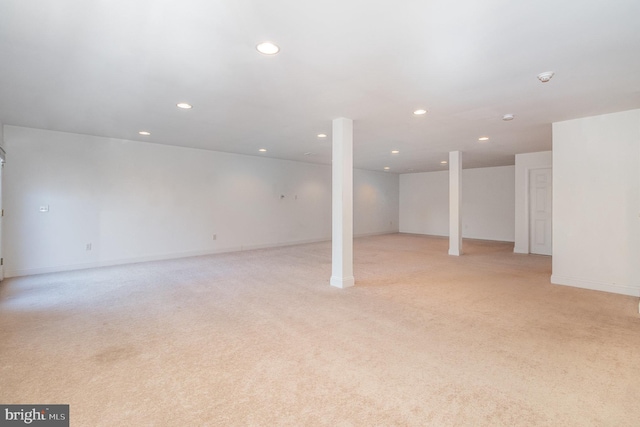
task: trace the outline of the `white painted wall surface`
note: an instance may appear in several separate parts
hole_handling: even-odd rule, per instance
[[[529,177],[529,171],[538,168],[552,168],[552,152],[550,151],[532,153],[518,154],[515,157],[515,236],[514,252],[519,253],[529,253],[529,208],[528,199]]]
[[[400,201],[399,205],[400,225],[400,232],[441,236],[449,236],[449,171],[432,172],[405,174],[400,175],[399,186]]]
[[[2,243],[3,220],[0,216],[0,258],[3,258]],[[3,177],[3,171],[0,171],[0,209],[3,209],[2,199],[3,201],[2,191],[3,183],[2,185]],[[4,148],[4,125],[0,122],[0,147]],[[5,275],[4,272],[4,265],[0,265],[0,280],[3,280]]]
[[[552,283],[575,286],[636,296],[640,296],[640,109],[555,123],[553,123],[553,240]]]
[[[331,168],[327,166],[162,145],[16,127],[5,126],[5,147],[11,160],[5,167],[5,229],[4,240],[5,274],[10,276],[247,249],[331,239]],[[355,175],[354,223],[359,225],[356,233],[369,234],[397,232],[398,214],[397,205],[379,207],[379,203],[397,200],[398,175],[359,171]],[[49,213],[40,213],[38,207],[49,205]],[[92,245],[91,251],[85,250],[88,243]],[[359,194],[365,188],[368,194]]]
[[[354,182],[354,235],[361,236],[390,233],[397,233],[399,229],[399,175],[390,173],[369,171],[355,169],[353,174]]]
[[[514,242],[515,166],[504,166],[488,168],[466,169],[462,170],[462,234],[464,238],[470,238]],[[404,174],[400,176],[400,231],[410,233],[449,236],[449,184],[448,171],[439,171],[413,174]]]
[[[463,226],[463,237],[468,238],[514,242],[515,214],[515,166],[510,166],[469,169],[463,170],[462,184],[463,188],[462,216]]]

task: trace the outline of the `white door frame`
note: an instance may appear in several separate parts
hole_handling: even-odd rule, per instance
[[[553,170],[552,166],[538,166],[534,167],[529,167],[525,168],[525,183],[526,193],[524,203],[525,201],[525,222],[527,226],[526,240],[525,242],[527,250],[527,253],[531,253],[531,235],[530,210],[531,209],[530,202],[531,192],[530,183],[530,179],[531,171],[536,170],[546,169],[550,169],[553,177]],[[551,220],[553,222],[553,214]],[[552,206],[552,213],[553,211],[553,204]],[[552,190],[553,192],[553,185]]]
[[[3,259],[2,240],[3,240],[2,235],[3,235],[2,231],[3,217],[4,211],[3,213],[2,192],[2,187],[4,164],[5,166],[4,159],[4,149],[0,153],[0,259]],[[4,280],[4,263],[0,261],[0,281]]]

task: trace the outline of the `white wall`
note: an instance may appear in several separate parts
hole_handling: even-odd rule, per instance
[[[462,171],[462,209],[463,237],[470,238],[513,242],[514,238],[514,211],[515,201],[514,196],[515,186],[514,182],[515,166],[510,166],[488,168],[466,169]],[[449,234],[448,223],[449,219],[448,188],[449,182],[448,171],[440,171],[412,174],[404,174],[400,176],[400,232],[445,236]]]
[[[4,167],[0,171],[0,209],[4,208],[3,207],[2,200],[3,200],[2,192],[3,182],[2,184],[3,179],[3,175]],[[0,215],[0,258],[4,257],[3,256],[2,245],[2,240],[3,220]],[[2,123],[0,123],[0,147],[4,148],[4,127]],[[4,279],[4,266],[0,264],[0,280]]]
[[[147,260],[160,259],[331,239],[331,168],[327,166],[137,142],[6,126],[5,131],[6,149],[10,160],[5,167],[5,273],[11,276]],[[354,221],[356,233],[367,234],[397,232],[398,217],[397,202],[398,175],[379,172],[355,171],[354,176]],[[49,213],[40,213],[38,207],[49,205]],[[93,249],[85,250],[90,242]]]
[[[613,292],[636,296],[640,296],[640,109],[562,122],[553,124],[553,240],[552,283],[568,285]]]
[[[399,209],[400,221],[400,232],[441,236],[449,236],[449,171],[404,174],[400,175],[400,205]]]
[[[354,184],[353,194],[354,202],[354,235],[359,236],[381,234],[399,231],[399,175],[382,172],[374,172],[355,169],[353,174]]]
[[[532,153],[518,154],[515,157],[515,235],[514,253],[529,253],[529,202],[528,204],[529,171],[533,169],[548,168],[552,168],[552,152],[550,151]]]

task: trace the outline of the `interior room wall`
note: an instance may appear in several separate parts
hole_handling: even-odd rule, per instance
[[[4,170],[3,166],[1,171],[0,169],[0,209],[4,208],[3,207],[2,201],[3,199],[2,193],[3,181]],[[3,258],[2,242],[3,220],[0,216],[0,258]],[[0,121],[0,147],[4,148],[4,126]],[[0,280],[4,279],[5,274],[4,273],[4,265],[0,265]]]
[[[640,109],[555,123],[553,123],[553,240],[552,283],[575,286],[636,296],[640,296]]]
[[[515,167],[511,166],[469,169],[462,170],[462,237],[481,239],[514,242],[514,233],[515,185],[514,181]],[[449,216],[448,187],[449,183],[448,170],[400,175],[400,231],[408,233],[448,236],[449,232],[448,224]]]
[[[331,239],[331,167],[327,166],[155,144],[7,126],[5,130],[6,148],[11,160],[5,167],[5,233],[4,238],[6,275],[13,276],[149,260],[154,260]],[[398,175],[380,172],[356,171],[354,175],[354,223],[358,234],[377,234],[398,231],[398,193]]]
[[[399,212],[400,218],[400,232],[441,236],[449,236],[449,175],[448,171],[404,174],[400,175],[400,186],[399,190],[400,198]]]
[[[533,169],[542,168],[552,168],[552,151],[546,151],[544,152],[517,154],[515,157],[515,235],[514,252],[519,253],[529,253],[529,205],[528,201],[529,171]]]
[[[399,175],[385,172],[376,172],[354,169],[354,187],[353,191],[354,199],[354,235],[361,236],[398,232],[399,228]]]

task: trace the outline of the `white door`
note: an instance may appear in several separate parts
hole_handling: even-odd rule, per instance
[[[552,172],[551,168],[544,168],[542,169],[531,169],[529,175],[529,252],[535,254],[548,255],[552,255]]]
[[[3,159],[0,158],[0,281],[4,280],[4,271],[2,253],[2,217],[4,214],[2,207],[2,176],[4,165]],[[1,157],[1,152],[0,156]]]

